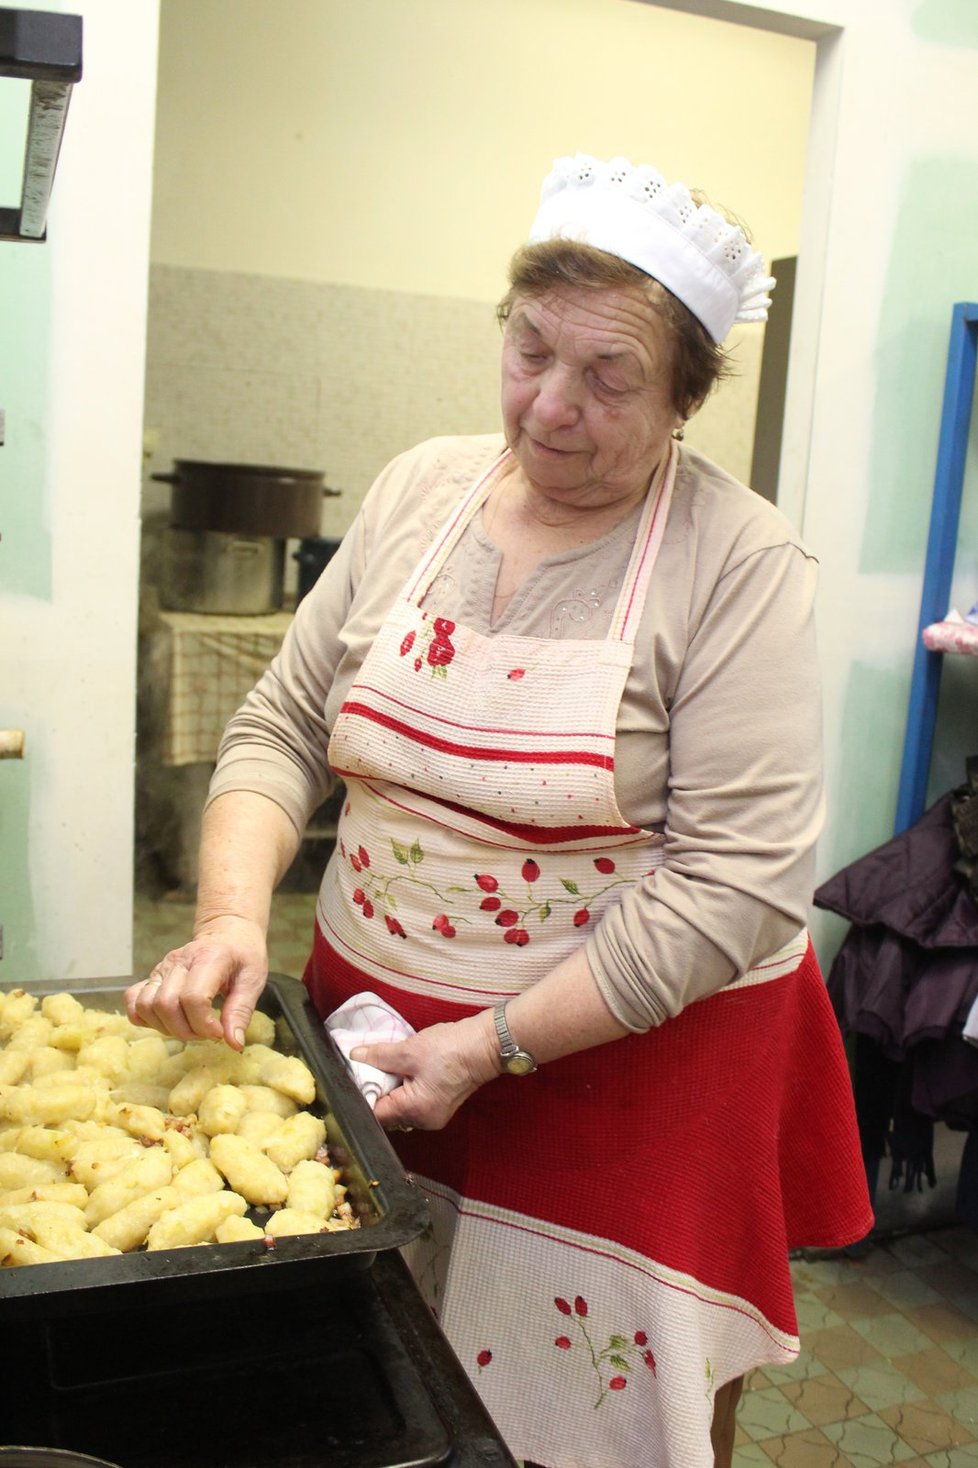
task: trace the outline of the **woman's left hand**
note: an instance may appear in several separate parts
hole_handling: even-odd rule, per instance
[[[438,1130],[444,1127],[462,1104],[480,1086],[499,1075],[498,1048],[494,1030],[490,1033],[491,1015],[487,1012],[452,1023],[438,1023],[402,1041],[355,1047],[350,1057],[404,1078],[402,1084],[377,1100],[374,1113],[379,1123],[388,1131],[413,1129]]]

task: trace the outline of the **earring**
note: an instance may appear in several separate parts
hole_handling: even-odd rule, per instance
[[[684,440],[684,426],[682,425],[674,429],[672,436],[673,439],[680,442]]]

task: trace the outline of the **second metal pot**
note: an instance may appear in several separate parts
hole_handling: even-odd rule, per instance
[[[238,615],[260,615],[279,610],[283,603],[285,541],[269,537],[252,537],[214,531],[185,529],[171,526],[164,533],[159,597],[161,608],[175,611]]]
[[[245,535],[290,538],[319,534],[323,496],[340,493],[325,486],[323,472],[268,466],[176,459],[173,473],[153,473],[153,480],[171,484],[171,523],[181,528],[222,531]]]

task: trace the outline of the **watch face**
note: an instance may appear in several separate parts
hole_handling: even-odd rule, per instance
[[[509,1074],[520,1076],[532,1073],[537,1068],[532,1056],[526,1052],[518,1050],[507,1058],[505,1064],[506,1069]]]

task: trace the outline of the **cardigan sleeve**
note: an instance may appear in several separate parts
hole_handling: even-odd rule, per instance
[[[689,630],[667,707],[668,749],[663,865],[624,895],[588,940],[588,958],[602,995],[619,1021],[636,1031],[657,1024],[737,978],[803,929],[813,894],[815,844],[822,820],[820,701],[813,613],[816,562],[800,546],[787,540],[745,553],[722,570]],[[653,648],[637,649],[652,683],[661,673]]]

